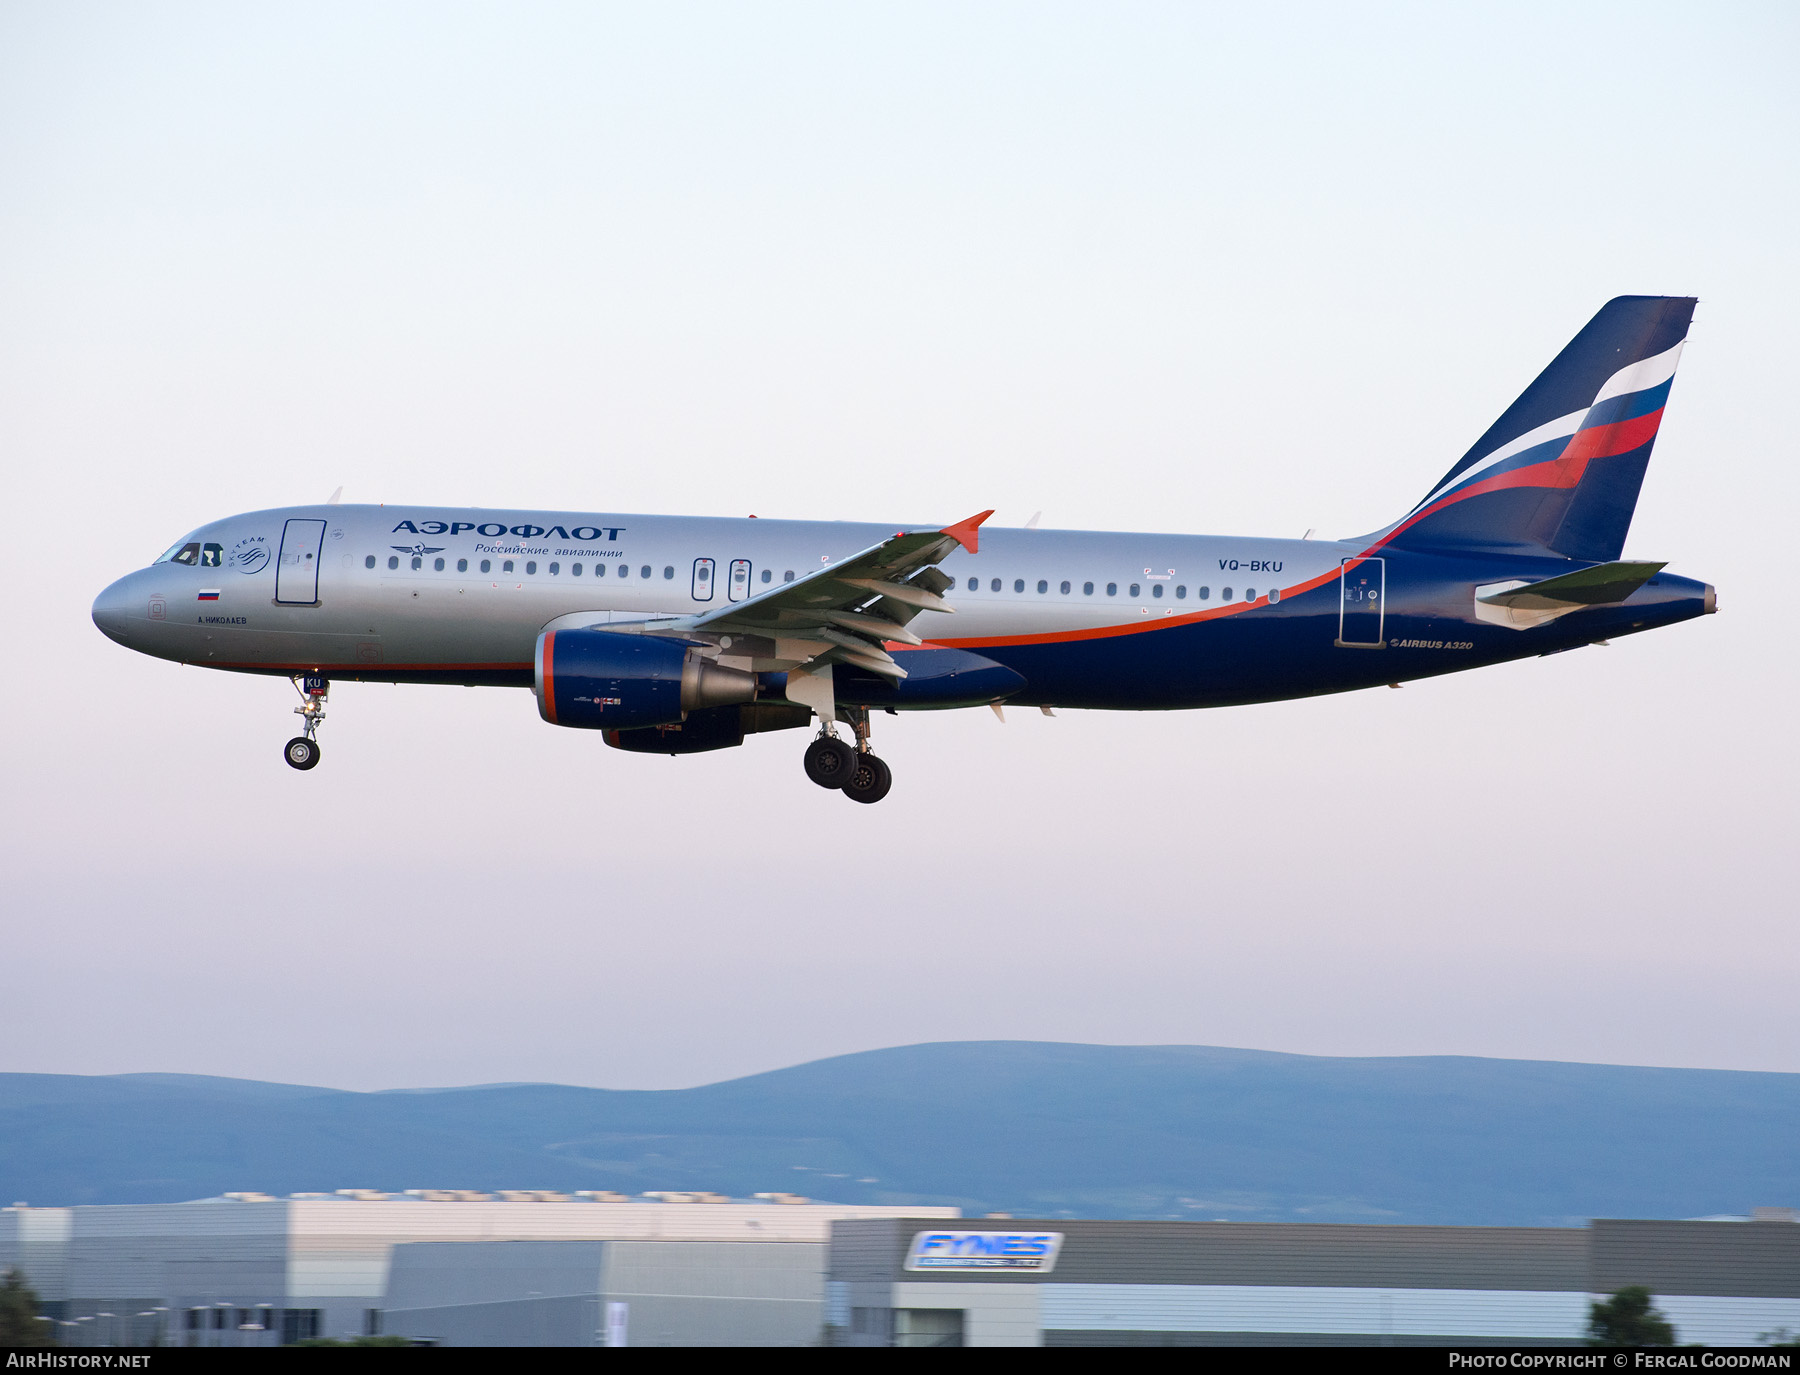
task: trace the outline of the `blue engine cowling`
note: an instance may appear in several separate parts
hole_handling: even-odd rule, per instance
[[[545,631],[538,640],[535,658],[534,688],[541,717],[552,724],[578,728],[625,730],[680,723],[690,710],[753,701],[757,692],[755,675],[717,666],[684,642],[591,629]]]

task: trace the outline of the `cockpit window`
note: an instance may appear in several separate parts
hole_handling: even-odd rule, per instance
[[[179,543],[171,547],[154,562],[158,564],[170,562],[192,566],[197,566],[200,560],[201,546],[199,542],[188,541]]]
[[[200,567],[221,567],[223,553],[221,545],[216,543],[205,543],[202,548]]]

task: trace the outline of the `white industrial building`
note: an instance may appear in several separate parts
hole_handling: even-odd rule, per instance
[[[848,1220],[833,1226],[826,1313],[831,1342],[848,1346],[1581,1345],[1591,1304],[1627,1286],[1646,1286],[1683,1343],[1750,1345],[1782,1329],[1800,1333],[1800,1228],[1789,1209],[1767,1209],[1756,1220],[1597,1220],[1582,1228],[1537,1228],[1158,1221],[971,1220],[948,1227],[936,1220]]]
[[[612,1240],[593,1242],[410,1243],[395,1247],[382,1330],[423,1343],[450,1346],[804,1346],[821,1344],[824,1335],[823,1276],[828,1247],[815,1241]]]
[[[1590,1299],[1644,1284],[1687,1343],[1746,1344],[1780,1328],[1800,1332],[1800,1226],[1790,1210],[1767,1209],[1756,1220],[1602,1221],[1574,1228],[960,1219],[958,1209],[818,1204],[774,1194],[750,1201],[700,1194],[642,1196],[417,1191],[409,1196],[353,1190],[279,1200],[252,1193],[183,1204],[0,1209],[0,1268],[21,1268],[69,1344],[256,1346],[384,1333],[444,1346],[1147,1345],[1280,1344],[1566,1345],[1582,1341]]]
[[[668,1194],[629,1200],[620,1195],[506,1191],[501,1196],[435,1189],[399,1194],[349,1189],[337,1194],[276,1198],[248,1193],[186,1203],[0,1209],[0,1268],[22,1269],[69,1344],[277,1345],[313,1336],[349,1337],[382,1331],[396,1248],[437,1252],[436,1272],[451,1288],[433,1291],[427,1255],[403,1265],[399,1330],[439,1341],[474,1340],[475,1329],[459,1318],[454,1330],[424,1330],[451,1321],[443,1294],[473,1296],[527,1339],[555,1308],[539,1300],[570,1299],[605,1318],[604,1302],[636,1304],[655,1328],[638,1327],[648,1341],[664,1333],[686,1345],[703,1334],[668,1324],[701,1321],[701,1305],[659,1312],[654,1295],[608,1289],[684,1266],[716,1289],[735,1268],[750,1276],[714,1298],[735,1302],[782,1343],[818,1339],[824,1323],[825,1256],[832,1221],[908,1216],[958,1217],[958,1210],[826,1204],[769,1195],[756,1200],[722,1200],[711,1194]],[[553,1296],[534,1283],[506,1284],[532,1266],[522,1251],[509,1272],[492,1243],[537,1243],[539,1276],[576,1287]],[[564,1313],[558,1339],[605,1340],[598,1326]],[[582,1257],[568,1243],[608,1243]],[[669,1243],[705,1243],[699,1251],[671,1250]]]

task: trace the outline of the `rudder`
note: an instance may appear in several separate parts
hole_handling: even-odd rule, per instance
[[[1688,297],[1620,297],[1608,302],[1406,518],[1387,531],[1379,543],[1400,549],[1546,552],[1594,563],[1616,560],[1621,552],[1697,299]]]

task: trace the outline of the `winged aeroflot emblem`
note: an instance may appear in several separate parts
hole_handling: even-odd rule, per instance
[[[421,543],[413,546],[389,546],[399,553],[420,556],[441,552],[444,547],[435,547],[425,546]]]

